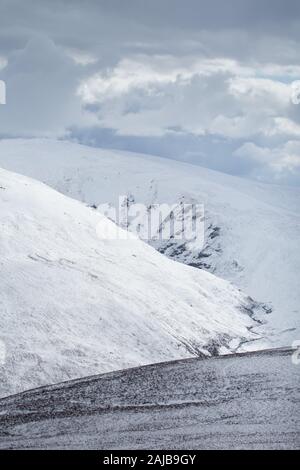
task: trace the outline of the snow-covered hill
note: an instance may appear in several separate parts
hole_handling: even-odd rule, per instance
[[[300,449],[300,442],[298,393],[299,369],[290,361],[293,351],[282,349],[200,360],[191,359],[147,366],[91,377],[30,391],[0,400],[0,449],[150,449],[204,449],[223,450],[244,449],[259,450]]]
[[[233,351],[246,341],[254,340],[257,336],[252,329],[256,322],[250,316],[257,313],[254,304],[235,287],[211,274],[170,260],[134,236],[129,240],[108,240],[98,236],[115,230],[116,226],[101,214],[79,202],[63,195],[39,182],[0,169],[0,313],[0,378],[0,395],[2,396],[41,385],[131,366],[204,354]]]
[[[141,202],[150,206],[158,202],[173,204],[179,201],[205,203],[205,245],[200,250],[198,240],[188,244],[181,241],[153,242],[155,248],[178,261],[208,270],[232,282],[265,305],[269,322],[269,339],[275,345],[289,345],[299,337],[300,303],[299,275],[300,269],[300,218],[299,214],[300,200],[300,189],[271,185],[266,185],[204,169],[196,166],[144,155],[137,155],[126,152],[95,149],[71,143],[46,140],[5,140],[0,142],[0,166],[37,178],[65,194],[96,207],[104,203],[117,204],[119,195],[127,195],[128,204]]]

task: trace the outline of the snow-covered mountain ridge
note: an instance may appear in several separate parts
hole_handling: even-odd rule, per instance
[[[196,238],[194,245],[175,240],[151,243],[157,250],[178,261],[197,267],[203,268],[231,282],[265,305],[265,309],[269,314],[269,339],[275,345],[289,345],[299,337],[300,301],[299,277],[300,265],[299,241],[300,237],[300,190],[296,188],[262,184],[212,171],[204,168],[146,155],[137,155],[127,152],[96,149],[72,143],[47,140],[13,140],[0,141],[0,166],[39,179],[61,192],[94,207],[107,203],[116,206],[120,195],[126,195],[130,203],[141,202],[149,206],[156,203],[174,204],[180,201],[203,203],[205,208],[205,245],[199,250]]]
[[[244,343],[259,338],[253,329],[256,323],[250,316],[260,313],[250,299],[229,283],[209,273],[170,260],[134,236],[129,240],[106,240],[98,235],[115,229],[115,225],[100,213],[73,199],[69,198],[39,182],[4,170],[0,170],[0,290],[0,340],[2,354],[0,364],[0,397],[30,388],[73,378],[144,364],[199,355],[231,352],[241,348]]]

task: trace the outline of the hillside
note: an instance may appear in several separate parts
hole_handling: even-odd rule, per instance
[[[292,351],[283,349],[199,360],[192,359],[152,365],[78,380],[36,390],[0,400],[0,449],[184,449],[300,449],[299,409],[297,405],[299,377],[299,369],[291,361]]]
[[[229,283],[203,271],[170,260],[134,236],[129,240],[110,240],[100,236],[119,229],[103,215],[79,202],[65,196],[39,182],[0,169],[0,257],[1,261],[0,280],[0,343],[1,347],[0,364],[0,397],[30,388],[82,376],[160,361],[200,355],[233,352],[245,343],[259,338],[253,329],[257,323],[250,317],[260,314],[258,306]]]
[[[2,140],[0,144],[0,166],[39,179],[61,192],[94,207],[98,207],[102,204],[117,205],[119,196],[125,194],[128,205],[141,202],[149,206],[158,203],[174,204],[180,202],[205,204],[205,240],[202,246],[202,235],[188,243],[181,240],[149,241],[156,249],[173,259],[211,272],[233,283],[256,300],[263,303],[268,316],[268,341],[274,346],[289,345],[299,337],[300,305],[299,275],[300,267],[299,235],[300,231],[300,191],[296,188],[262,184],[212,171],[200,167],[145,155],[137,155],[126,152],[96,149],[66,142],[46,140]]]

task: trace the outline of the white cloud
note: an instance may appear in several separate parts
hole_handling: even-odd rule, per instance
[[[7,65],[7,59],[3,57],[0,56],[0,70],[5,68]]]
[[[291,102],[296,105],[299,105],[300,103],[300,80],[295,80],[291,85]],[[300,74],[299,75],[300,77]]]
[[[288,137],[296,137],[300,138],[300,125],[293,121],[287,118],[283,117],[275,117],[272,122],[269,129],[264,133],[268,136],[273,136],[280,135]]]
[[[291,97],[291,87],[289,84],[274,80],[265,78],[245,77],[235,76],[230,81],[230,85],[229,90],[231,94],[243,102],[243,104],[249,106],[258,105],[261,107],[268,107],[272,110],[279,107],[283,108],[289,105]]]
[[[300,168],[300,141],[289,141],[284,144],[276,148],[261,147],[252,142],[248,142],[243,145],[233,153],[237,157],[255,160],[261,165],[269,167],[273,172],[279,176],[282,172],[286,171],[294,172]]]
[[[148,56],[142,55],[121,60],[115,67],[97,73],[82,82],[77,92],[85,104],[99,105],[98,115],[100,124],[105,127],[115,128],[120,135],[147,135],[158,136],[167,133],[176,128],[182,131],[199,135],[216,134],[223,137],[233,139],[249,138],[256,135],[269,136],[298,136],[299,126],[288,115],[288,110],[291,103],[291,85],[274,78],[258,77],[258,69],[250,67],[236,61],[223,58],[212,59],[192,57],[181,59],[171,56]]]
[[[143,89],[151,92],[153,86],[173,84],[177,82],[187,83],[195,76],[203,76],[207,77],[221,73],[225,74],[227,73],[243,75],[254,73],[254,71],[248,67],[244,66],[233,60],[224,58],[204,59],[200,59],[193,57],[178,58],[174,56],[167,55],[155,56],[138,55],[134,57],[123,59],[114,68],[102,71],[83,81],[78,91],[84,102],[89,103],[94,103],[126,94],[135,89]]]
[[[85,66],[97,63],[98,60],[96,56],[88,52],[73,48],[64,48],[64,49],[66,53],[76,64],[80,65]]]

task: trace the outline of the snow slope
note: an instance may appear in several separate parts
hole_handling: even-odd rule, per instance
[[[208,273],[170,260],[134,236],[129,240],[107,240],[99,235],[115,230],[122,231],[100,213],[38,182],[0,169],[0,343],[2,352],[0,356],[0,396],[49,383],[53,383],[72,378],[153,362],[236,350],[238,346],[258,337],[252,330],[255,321],[249,317],[255,313],[255,305],[231,284]]]
[[[191,359],[151,365],[82,379],[27,392],[0,400],[0,449],[167,449],[222,449],[226,450],[239,449],[300,449],[299,368],[292,363],[291,357],[294,351],[284,349],[204,359]]]
[[[274,346],[289,345],[299,337],[299,319],[300,291],[299,287],[300,253],[299,247],[300,235],[300,190],[295,188],[261,184],[191,165],[144,155],[137,155],[126,152],[95,149],[71,143],[46,140],[2,140],[0,144],[0,166],[37,178],[65,194],[91,205],[97,206],[102,203],[117,204],[119,195],[127,195],[129,202],[142,202],[150,205],[157,202],[174,203],[180,201],[205,203],[206,238],[204,247],[200,249],[196,238],[193,245],[174,241],[153,244],[158,250],[179,261],[208,270],[234,283],[257,300],[266,304],[265,308],[269,313],[269,339]]]

